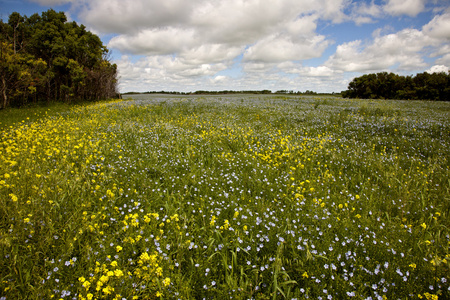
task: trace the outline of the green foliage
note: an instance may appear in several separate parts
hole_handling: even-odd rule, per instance
[[[420,73],[413,77],[409,76],[400,76],[393,73],[384,72],[375,74],[367,74],[353,79],[349,84],[347,91],[342,92],[342,96],[346,98],[375,99],[431,100],[442,101],[450,101],[450,70],[447,74],[443,72],[430,74],[426,72]]]
[[[107,58],[108,51],[97,36],[86,30],[83,25],[79,25],[75,22],[68,22],[63,12],[58,13],[50,9],[41,15],[35,14],[30,17],[22,16],[17,13],[11,14],[7,23],[0,21],[1,34],[0,39],[1,44],[0,63],[0,84],[1,98],[0,109],[9,106],[19,106],[40,100],[70,102],[77,100],[95,100],[113,97],[116,95],[116,65],[109,62]]]
[[[103,102],[64,109],[61,105],[37,111],[26,109],[9,111],[0,133],[0,295],[10,299],[76,298],[81,299],[293,299],[399,298],[449,299],[450,213],[450,141],[449,106],[447,102],[359,101],[327,97],[235,96],[159,96],[137,95],[136,100]],[[21,115],[23,120],[12,124]]]

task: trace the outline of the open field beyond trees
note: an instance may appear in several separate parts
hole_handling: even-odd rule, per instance
[[[30,109],[0,111],[0,299],[301,299],[450,299],[450,120],[450,102],[350,100],[330,97],[296,97],[268,95],[197,96],[136,95],[133,100],[103,102],[63,109],[50,107],[37,113]]]

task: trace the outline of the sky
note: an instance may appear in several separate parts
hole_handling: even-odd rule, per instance
[[[69,20],[83,24],[92,32],[98,35],[110,51],[110,60],[118,66],[120,92],[171,91],[187,92],[199,90],[280,90],[328,92],[339,92],[347,89],[349,82],[354,78],[368,73],[391,72],[401,75],[413,75],[424,72],[447,72],[450,68],[450,0],[163,0],[0,0],[0,18],[6,22],[10,13],[15,12],[28,16],[51,9],[65,12]]]

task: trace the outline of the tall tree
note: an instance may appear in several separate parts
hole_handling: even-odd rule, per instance
[[[117,66],[109,62],[108,55],[108,50],[102,43],[99,37],[86,30],[86,27],[75,22],[68,22],[64,13],[50,9],[40,15],[34,14],[30,17],[22,16],[18,13],[12,13],[7,23],[0,21],[0,40],[1,44],[0,69],[2,73],[0,77],[0,89],[2,100],[1,108],[11,105],[23,104],[36,99],[41,99],[69,102],[73,100],[96,100],[116,96],[117,72]]]
[[[450,101],[450,70],[447,74],[443,72],[430,74],[426,72],[417,74],[413,77],[409,76],[400,76],[393,73],[382,72],[375,74],[368,74],[355,78],[349,83],[347,91],[342,92],[343,97],[353,98],[380,99],[415,99],[445,101]]]

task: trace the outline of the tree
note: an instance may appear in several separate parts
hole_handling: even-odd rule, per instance
[[[34,14],[30,17],[22,16],[18,13],[11,13],[7,24],[0,20],[0,39],[1,45],[0,68],[0,89],[2,102],[0,109],[12,104],[17,105],[41,99],[69,102],[73,100],[95,100],[113,97],[117,94],[117,66],[109,62],[108,55],[108,50],[102,43],[99,37],[86,30],[86,27],[75,22],[68,22],[64,13],[50,9],[40,15]]]
[[[384,99],[415,99],[445,101],[450,101],[450,70],[448,74],[443,72],[430,74],[426,72],[417,74],[415,77],[407,76],[400,76],[393,73],[382,72],[382,73],[364,75],[353,79],[349,84],[347,91],[342,92],[343,97],[349,98]]]

